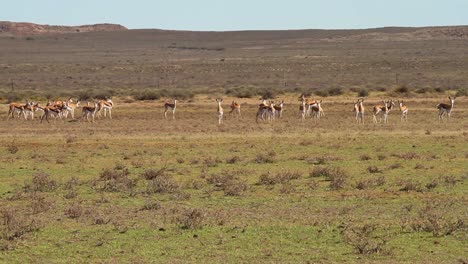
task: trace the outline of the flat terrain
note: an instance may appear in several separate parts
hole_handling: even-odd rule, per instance
[[[302,123],[299,117],[297,95],[284,96],[286,107],[283,119],[268,123],[255,123],[256,99],[239,100],[242,105],[242,119],[227,116],[224,125],[218,126],[214,98],[203,96],[179,103],[175,120],[163,120],[161,101],[125,103],[116,99],[112,120],[100,119],[94,124],[57,120],[49,124],[22,120],[0,121],[0,162],[1,236],[0,261],[9,263],[46,262],[117,262],[304,262],[462,263],[468,261],[467,246],[468,121],[467,98],[458,98],[451,122],[438,123],[435,106],[440,98],[409,99],[406,103],[410,106],[408,123],[400,123],[398,111],[390,112],[389,124],[373,124],[369,112],[364,125],[355,124],[352,99],[344,96],[327,98],[323,105],[326,116],[316,123],[311,118]],[[365,100],[367,109],[380,98],[369,98]],[[0,115],[6,116],[6,106],[1,108]]]
[[[389,28],[362,30],[307,30],[285,31],[207,32],[148,30],[24,36],[0,35],[0,263],[188,263],[272,263],[468,263],[468,257],[468,98],[468,27],[434,28]],[[91,101],[113,95],[113,120],[101,117],[94,123],[68,119],[41,123],[37,120],[6,120],[9,101],[41,101],[71,98]],[[408,122],[400,122],[400,113],[397,108],[390,113],[388,124],[373,124],[371,106],[389,99],[403,99],[409,108]],[[273,97],[275,101],[285,100],[284,117],[273,122],[254,122],[260,96]],[[312,99],[323,99],[324,117],[317,122],[310,118],[301,123],[298,97],[303,91]],[[438,122],[436,105],[457,94],[451,121]],[[162,105],[172,97],[178,97],[176,119],[164,119]],[[358,97],[364,96],[365,124],[356,124],[353,104]],[[218,125],[215,98],[224,98],[225,124]],[[228,114],[232,99],[241,104],[241,119]]]

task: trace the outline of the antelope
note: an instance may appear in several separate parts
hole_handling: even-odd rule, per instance
[[[95,118],[96,114],[100,109],[100,101],[94,103],[94,106],[83,106],[82,111],[82,115],[81,120],[83,120],[86,116],[86,120],[89,121],[89,117],[91,116],[92,120],[91,122],[95,123]]]
[[[74,119],[75,119],[74,115],[75,109],[79,107],[81,102],[78,99],[76,103],[73,103],[73,102],[70,97],[69,102],[67,105],[67,107],[64,112],[64,117],[67,118],[68,118],[68,114],[71,114],[71,118]]]
[[[405,122],[407,121],[408,107],[402,103],[404,102],[402,101],[398,101],[399,108],[401,112],[401,121],[405,121]]]
[[[62,113],[66,107],[66,103],[63,103],[61,106],[57,105],[48,105],[42,108],[43,107],[41,107],[44,112],[43,116],[41,118],[41,123],[43,122],[44,118],[45,118],[48,123],[50,123],[48,119],[49,117],[55,115],[55,117],[60,117],[61,119]]]
[[[383,118],[384,123],[388,123],[388,116],[389,112],[394,108],[392,107],[396,105],[395,104],[393,100],[389,101],[386,101],[388,102],[383,101],[383,107],[382,105],[378,105],[374,106],[373,113],[373,117],[374,123],[378,123],[377,120],[376,116],[379,114],[380,114],[384,117]],[[382,120],[382,117],[381,117],[379,122],[383,121]]]
[[[23,113],[25,120],[28,120],[28,117],[31,116],[31,120],[34,120],[34,112],[35,112],[39,109],[38,107],[40,106],[39,103],[36,103],[32,102],[23,108]]]
[[[319,120],[322,115],[323,111],[323,109],[321,107],[322,100],[318,101],[316,101],[316,103],[312,105],[309,105],[309,109],[310,109],[312,113],[314,118],[316,121]]]
[[[224,114],[222,106],[223,99],[216,99],[216,101],[218,105],[217,111],[218,115],[218,123],[219,125],[223,123],[223,116]],[[174,106],[175,108],[175,103]]]
[[[168,111],[172,111],[172,118],[175,119],[176,104],[177,102],[176,98],[173,98],[173,103],[168,103],[167,101],[164,105],[165,110],[164,112],[164,116],[166,120],[167,118],[167,113]]]
[[[266,121],[265,118],[266,115],[268,121],[272,121],[274,120],[275,112],[276,112],[275,105],[273,101],[269,101],[269,106],[264,99],[264,103],[260,104],[259,107],[258,111],[257,112],[256,121],[257,123],[259,118],[263,119],[262,120],[262,121]]]
[[[438,110],[439,108],[438,118],[439,116],[439,121],[443,121],[443,117],[446,113],[447,115],[447,120],[450,120],[451,113],[453,109],[454,104],[456,97],[452,98],[449,95],[450,104],[441,103],[437,105]]]
[[[278,117],[281,118],[282,118],[282,115],[284,107],[283,108],[284,104],[284,101],[280,101],[282,102],[279,105],[275,105],[274,107],[276,111]]]
[[[106,99],[108,100],[101,100],[97,102],[98,104],[98,108],[97,110],[100,116],[101,111],[105,112],[104,113],[104,119],[107,115],[107,111],[109,114],[109,118],[112,119],[111,112],[112,109],[114,105],[113,101],[110,99]]]
[[[300,106],[299,105],[299,110],[301,114],[302,122],[304,122],[307,113],[306,102],[305,98],[303,96],[302,101],[302,102]]]
[[[231,110],[229,113],[230,115],[234,112],[237,116],[238,117],[242,116],[241,115],[241,111],[240,106],[241,108],[240,104],[234,101],[232,101],[231,106],[230,104]]]
[[[365,109],[363,103],[363,98],[359,99],[358,100],[354,105],[354,110],[356,114],[356,120],[359,124],[360,123],[364,124],[364,115]]]
[[[14,103],[10,103],[9,106],[9,110],[7,118],[8,121],[10,117],[13,118],[15,113],[19,116],[16,117],[20,118],[19,117],[22,112],[24,115],[24,108],[30,105],[30,102],[28,101],[26,101],[26,104]]]

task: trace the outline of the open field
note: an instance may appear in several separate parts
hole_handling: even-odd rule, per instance
[[[41,124],[37,121],[6,120],[7,104],[0,107],[0,244],[0,262],[16,263],[33,262],[64,262],[135,263],[158,262],[184,263],[189,262],[300,262],[323,263],[343,262],[354,263],[466,263],[468,259],[468,195],[468,114],[466,97],[457,98],[450,122],[438,123],[436,105],[447,100],[445,94],[405,99],[410,109],[407,123],[400,123],[398,109],[390,113],[389,124],[372,124],[370,111],[372,103],[380,101],[383,95],[366,98],[367,115],[364,126],[355,123],[352,103],[355,95],[325,98],[322,106],[326,116],[316,123],[310,118],[301,124],[296,93],[278,98],[286,101],[284,118],[271,123],[255,123],[257,99],[240,99],[243,117],[238,120],[228,115],[230,98],[224,97],[225,124],[217,126],[215,97],[201,96],[179,102],[175,120],[163,120],[162,101],[124,101],[117,98],[112,120],[100,119],[94,124],[58,120]]]

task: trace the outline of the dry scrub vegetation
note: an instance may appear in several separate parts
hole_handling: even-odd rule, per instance
[[[116,99],[113,121],[101,118],[94,124],[56,120],[47,125],[34,121],[10,120],[1,122],[0,190],[1,196],[0,247],[2,260],[9,262],[22,258],[47,261],[74,258],[80,261],[108,261],[113,258],[131,262],[146,262],[156,258],[166,261],[193,259],[204,261],[305,261],[393,261],[451,262],[466,260],[467,209],[466,188],[468,177],[466,121],[468,114],[463,107],[455,108],[451,122],[438,123],[434,108],[437,98],[407,100],[413,109],[410,122],[400,123],[397,111],[390,113],[390,124],[371,124],[369,115],[364,125],[356,124],[347,97],[333,97],[323,106],[327,116],[316,123],[309,119],[302,123],[298,115],[296,95],[288,95],[284,118],[270,123],[255,123],[256,99],[244,100],[242,119],[227,116],[224,124],[218,127],[213,99],[205,96],[181,102],[175,120],[164,120],[160,102],[147,102],[150,111],[141,111],[135,104]],[[466,103],[462,96],[458,105]],[[93,252],[92,257],[82,252]]]

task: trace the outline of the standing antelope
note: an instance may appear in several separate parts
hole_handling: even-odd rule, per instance
[[[234,101],[232,101],[231,106],[230,104],[231,110],[229,113],[231,116],[233,112],[237,115],[238,119],[241,115],[241,111],[240,106],[241,108],[240,104]]]
[[[99,101],[94,103],[94,106],[83,106],[82,111],[82,115],[81,119],[82,121],[85,117],[88,122],[90,116],[92,121],[94,124],[96,114],[100,109],[100,103]]]
[[[402,103],[404,102],[402,101],[398,101],[399,108],[401,112],[401,121],[405,121],[405,122],[407,121],[408,107]]]
[[[176,98],[173,98],[173,103],[168,103],[167,101],[164,105],[165,110],[164,112],[164,116],[166,120],[167,118],[167,113],[168,111],[172,111],[172,118],[175,119],[176,105],[177,101]]]
[[[447,120],[450,120],[451,113],[453,109],[454,104],[456,97],[452,98],[449,95],[450,104],[441,103],[437,105],[438,110],[439,108],[438,118],[439,116],[439,121],[443,121],[443,117],[446,113],[447,115]]]
[[[377,120],[376,116],[379,114],[382,115],[380,118],[379,123],[382,121],[382,116],[384,123],[388,123],[388,115],[395,105],[394,101],[392,100],[390,101],[386,101],[388,102],[383,101],[383,107],[382,105],[378,105],[374,106],[373,113],[373,117],[374,123],[378,123]]]
[[[323,113],[323,109],[321,107],[322,100],[318,101],[315,102],[317,103],[310,105],[309,104],[309,108],[312,113],[315,120],[316,121],[318,121],[322,115]]]
[[[109,114],[109,118],[112,119],[112,117],[111,112],[114,105],[113,101],[110,99],[106,99],[108,100],[102,100],[98,101],[98,109],[97,109],[99,117],[102,110],[104,113],[104,119],[107,115],[107,113]]]
[[[9,110],[7,118],[8,121],[10,118],[14,118],[15,112],[18,116],[17,115],[18,119],[20,115],[23,114],[24,114],[24,108],[30,105],[30,102],[28,101],[27,100],[25,104],[17,103],[10,103],[9,106]]]
[[[41,123],[43,122],[44,118],[45,118],[48,123],[50,123],[49,122],[48,118],[52,116],[59,117],[61,118],[62,114],[62,113],[66,108],[67,103],[64,103],[59,106],[60,105],[48,105],[42,108],[44,112],[43,116],[41,118]]]
[[[354,105],[354,110],[356,114],[356,120],[359,124],[360,123],[364,124],[364,115],[365,109],[363,104],[363,100],[361,97]]]
[[[75,102],[74,104],[70,97],[69,102],[67,105],[67,107],[64,112],[64,118],[68,118],[68,114],[70,114],[72,119],[75,119],[74,115],[75,109],[79,107],[80,105],[80,100],[77,100],[76,104]]]
[[[306,103],[306,100],[303,96],[301,104],[299,107],[299,110],[301,114],[302,121],[303,123],[306,117],[307,111]]]
[[[277,116],[280,118],[282,118],[282,114],[284,109],[284,101],[280,101],[282,102],[278,105],[275,105],[274,107],[276,111]]]
[[[223,122],[223,116],[224,114],[222,106],[223,99],[216,99],[216,101],[218,105],[217,111],[218,115],[218,124],[222,124]]]

